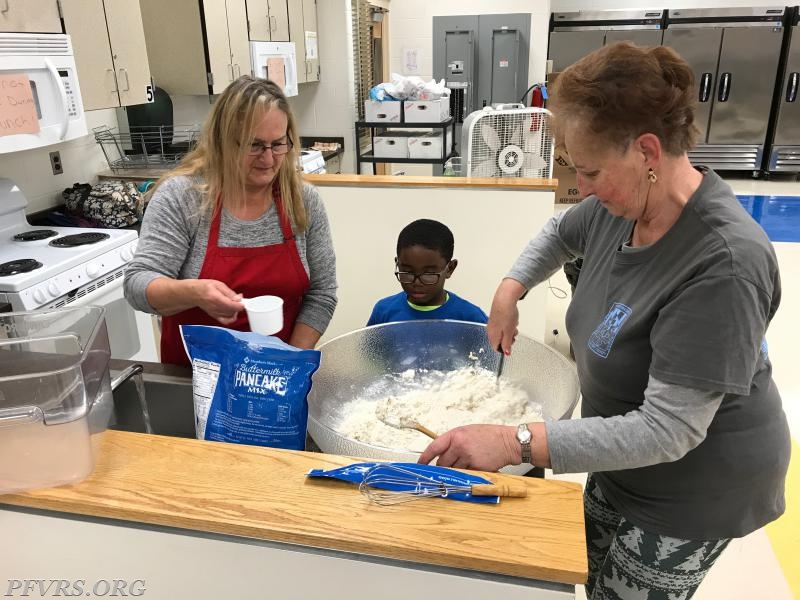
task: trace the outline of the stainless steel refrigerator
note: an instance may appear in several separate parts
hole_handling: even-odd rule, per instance
[[[722,170],[751,170],[754,176],[760,175],[783,38],[785,7],[760,7],[754,8],[670,9],[662,44],[674,48],[694,69],[697,84],[698,106],[696,121],[701,133],[698,145],[689,154],[691,162]]]
[[[767,168],[768,172],[800,172],[800,98],[798,98],[800,85],[800,12],[797,7],[792,7],[787,19],[789,37],[785,44],[785,61],[775,103],[775,116]]]
[[[620,41],[630,41],[642,46],[653,46],[662,44],[663,22],[666,11],[656,10],[631,9],[633,10],[610,10],[557,12],[552,14],[548,53],[548,58],[553,61],[553,72],[559,72],[603,45]]]

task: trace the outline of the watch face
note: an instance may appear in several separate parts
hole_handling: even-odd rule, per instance
[[[525,444],[530,443],[532,436],[531,432],[526,424],[522,424],[518,426],[517,433],[517,438],[520,443]]]

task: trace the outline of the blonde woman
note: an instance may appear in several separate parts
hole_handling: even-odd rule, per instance
[[[298,134],[287,100],[278,86],[268,80],[243,76],[232,83],[217,99],[195,149],[156,185],[143,221],[136,255],[125,271],[125,296],[135,309],[162,315],[161,361],[167,364],[189,364],[178,332],[181,324],[221,325],[239,330],[250,330],[242,299],[271,293],[284,299],[284,328],[276,336],[299,348],[313,348],[328,325],[337,302],[335,259],[326,212],[316,189],[303,182],[297,170]]]

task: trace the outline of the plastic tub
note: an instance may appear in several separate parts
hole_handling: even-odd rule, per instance
[[[113,407],[108,367],[110,351],[103,307],[81,307],[47,311],[7,313],[0,316],[0,494],[76,482],[90,475],[94,465],[92,436],[106,430]]]

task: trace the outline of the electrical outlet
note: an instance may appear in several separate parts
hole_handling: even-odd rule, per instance
[[[50,160],[53,174],[56,175],[63,173],[63,167],[59,151],[54,151],[49,153]]]

